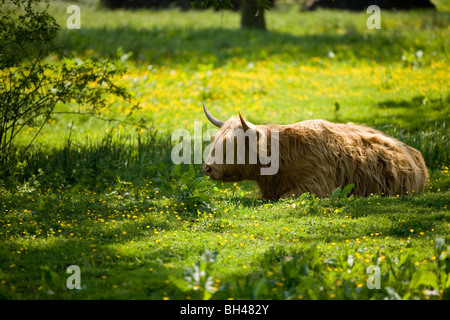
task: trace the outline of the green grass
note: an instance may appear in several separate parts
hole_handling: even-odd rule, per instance
[[[428,11],[382,12],[382,30],[366,29],[367,14],[322,10],[304,13],[285,7],[267,13],[269,33],[239,30],[239,13],[204,11],[102,11],[81,2],[82,30],[62,30],[59,40],[65,53],[73,53],[82,59],[94,56],[102,58],[119,52],[128,71],[122,80],[142,107],[127,118],[127,105],[114,101],[105,116],[128,121],[138,121],[143,117],[154,130],[141,132],[132,126],[85,117],[56,116],[44,129],[35,146],[0,182],[0,299],[263,299],[449,299],[449,269],[450,213],[449,136],[448,13]],[[183,175],[174,171],[170,158],[171,144],[167,135],[175,128],[193,129],[193,121],[205,121],[201,105],[204,99],[217,118],[226,119],[240,111],[253,123],[288,123],[315,118],[344,122],[351,121],[376,127],[419,149],[423,154],[430,172],[429,190],[425,194],[386,197],[319,199],[311,195],[268,203],[257,199],[255,183],[218,184],[200,197],[195,185],[186,191]],[[69,290],[66,286],[69,265],[79,265],[82,290]],[[381,270],[381,290],[369,290],[367,268],[377,264]],[[68,16],[65,2],[57,2],[50,9],[63,27]],[[195,282],[188,277],[196,263],[212,277]],[[216,250],[217,257],[206,262],[201,255]],[[31,139],[31,130],[21,136],[18,147]],[[55,53],[46,59],[59,63],[59,56]],[[58,110],[67,110],[75,106],[59,105]],[[197,164],[195,178],[203,177]]]
[[[216,287],[230,283],[233,288],[216,293],[223,298],[250,298],[257,280],[242,292],[235,288],[237,282],[267,277],[286,286],[291,284],[280,275],[281,261],[297,253],[301,254],[316,246],[320,260],[336,259],[344,253],[352,255],[359,269],[348,279],[353,297],[341,295],[336,298],[355,298],[386,297],[386,292],[367,291],[358,294],[358,284],[366,284],[365,267],[378,264],[384,273],[396,267],[395,263],[376,259],[381,256],[395,261],[401,254],[410,251],[418,269],[430,266],[437,268],[438,255],[433,248],[433,240],[438,236],[448,239],[450,217],[447,209],[449,192],[437,191],[420,196],[403,196],[396,198],[382,198],[375,196],[367,198],[327,200],[295,199],[276,202],[263,202],[257,199],[251,185],[241,187],[232,185],[215,195],[209,203],[212,208],[199,214],[194,210],[187,211],[184,203],[165,198],[150,184],[141,188],[129,183],[120,188],[115,184],[101,192],[90,192],[76,188],[39,191],[22,190],[14,195],[3,191],[0,205],[3,209],[2,220],[2,248],[0,252],[2,285],[0,291],[2,296],[9,299],[26,298],[64,299],[81,298],[97,299],[134,298],[176,299],[197,298],[195,291],[184,293],[168,281],[169,274],[181,278],[184,267],[193,267],[204,251],[219,251],[211,273],[218,281]],[[69,291],[65,286],[66,268],[73,263],[81,268],[83,290]],[[448,187],[450,180],[448,174],[431,184],[433,188]],[[339,283],[330,283],[326,289],[329,295],[339,293]],[[402,297],[409,293],[407,284],[397,283],[399,293]],[[57,280],[47,279],[50,271],[58,275]],[[425,298],[424,294],[419,290],[414,292],[414,297]],[[299,290],[298,294],[310,299],[315,297]],[[264,297],[275,298],[276,284],[273,291]]]

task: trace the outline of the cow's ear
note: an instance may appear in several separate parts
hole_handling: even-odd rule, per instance
[[[256,126],[252,124],[249,122],[245,121],[245,120],[241,114],[240,111],[238,111],[242,127],[243,127],[244,131],[246,131],[250,129],[256,129]]]

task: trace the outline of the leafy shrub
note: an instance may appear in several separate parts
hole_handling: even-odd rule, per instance
[[[210,192],[219,190],[207,176],[203,176],[196,177],[196,172],[194,167],[191,163],[187,170],[183,172],[181,164],[174,166],[170,174],[166,177],[162,178],[163,185],[168,194],[175,197],[178,203],[183,203],[184,207],[189,211],[196,211],[201,208],[204,210],[210,208],[209,202]]]
[[[212,264],[217,260],[217,250],[213,251],[214,252],[208,251],[204,252],[199,260],[193,268],[186,268],[182,279],[178,278],[174,275],[169,275],[168,277],[170,281],[178,287],[181,291],[193,294],[193,298],[196,299],[209,300],[217,290],[214,283],[214,278],[209,274],[212,270]]]
[[[20,161],[24,154],[53,114],[57,103],[75,103],[86,108],[83,114],[94,115],[99,115],[107,108],[109,97],[114,96],[127,100],[131,98],[125,89],[115,83],[114,79],[124,73],[124,69],[120,68],[112,61],[69,59],[62,59],[62,64],[58,66],[42,61],[51,46],[59,28],[54,18],[47,13],[48,4],[42,8],[40,0],[13,0],[9,1],[1,0],[0,19],[1,26],[0,35],[0,107],[0,175],[7,175],[8,161]],[[15,138],[26,127],[34,127],[38,129],[28,146],[18,156],[14,144]],[[80,110],[72,112],[79,114]],[[10,169],[15,167],[10,165]]]

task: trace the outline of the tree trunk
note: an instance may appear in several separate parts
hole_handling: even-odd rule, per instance
[[[259,5],[259,0],[242,0],[241,27],[244,28],[250,28],[262,30],[266,30],[264,14],[265,8]]]

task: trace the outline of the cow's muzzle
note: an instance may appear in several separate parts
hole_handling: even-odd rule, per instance
[[[210,176],[213,170],[212,169],[209,165],[205,164],[203,166],[203,171],[206,175]]]

